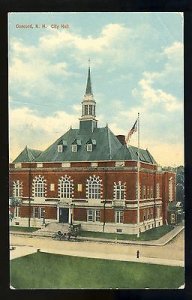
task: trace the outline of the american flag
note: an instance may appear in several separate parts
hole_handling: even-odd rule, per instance
[[[138,119],[137,119],[134,124],[130,131],[129,131],[127,136],[126,139],[126,143],[128,143],[133,133],[137,131],[137,123]]]

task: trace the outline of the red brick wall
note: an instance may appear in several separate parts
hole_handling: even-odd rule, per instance
[[[31,205],[30,209],[29,206],[21,206],[20,209],[19,216],[22,217],[26,218],[29,217],[29,208],[31,212],[31,217],[33,217],[33,208],[36,207],[41,207],[45,209],[45,219],[57,219],[57,208],[55,207],[39,205]]]
[[[135,210],[125,210],[124,213],[124,223],[127,224],[133,224],[137,222],[137,211]]]
[[[87,212],[86,208],[74,208],[73,213],[73,217],[74,221],[87,221]]]

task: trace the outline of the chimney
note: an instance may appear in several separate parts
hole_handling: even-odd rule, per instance
[[[125,139],[125,135],[118,135],[116,136],[122,145],[126,145]]]

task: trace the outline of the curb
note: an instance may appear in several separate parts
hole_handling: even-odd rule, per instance
[[[99,242],[106,243],[125,244],[139,245],[154,246],[163,246],[170,242],[173,239],[183,230],[184,230],[184,226],[182,226],[182,227],[166,240],[164,242],[160,242],[160,240],[165,238],[166,237],[162,237],[158,240],[144,241],[140,241],[122,240],[105,239],[101,238],[85,237],[78,237],[76,241],[86,241]],[[10,231],[11,234],[16,235],[23,235],[33,238],[31,237],[48,238],[52,238],[52,234],[50,235],[51,234],[45,235],[47,234],[42,235],[36,234],[35,233],[19,232]]]

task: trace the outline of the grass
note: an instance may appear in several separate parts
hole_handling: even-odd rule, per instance
[[[109,239],[126,240],[130,240],[134,241],[138,240],[145,241],[152,240],[156,240],[158,239],[170,231],[175,227],[171,225],[165,225],[155,228],[153,228],[145,232],[141,233],[139,238],[137,238],[137,235],[133,234],[128,234],[108,233],[99,232],[85,231],[81,231],[79,236],[86,237],[104,238]]]
[[[134,289],[141,288],[177,288],[183,284],[184,280],[184,268],[180,267],[173,267],[141,263],[116,261],[100,259],[84,258],[43,253],[37,252],[37,253],[20,258],[11,261],[11,285],[16,288],[21,289],[40,288],[44,289],[49,288],[91,288],[130,288]]]
[[[9,229],[10,227],[10,231],[14,231],[29,232],[33,232],[38,230],[40,228],[33,227],[29,227],[15,226],[10,226]]]

